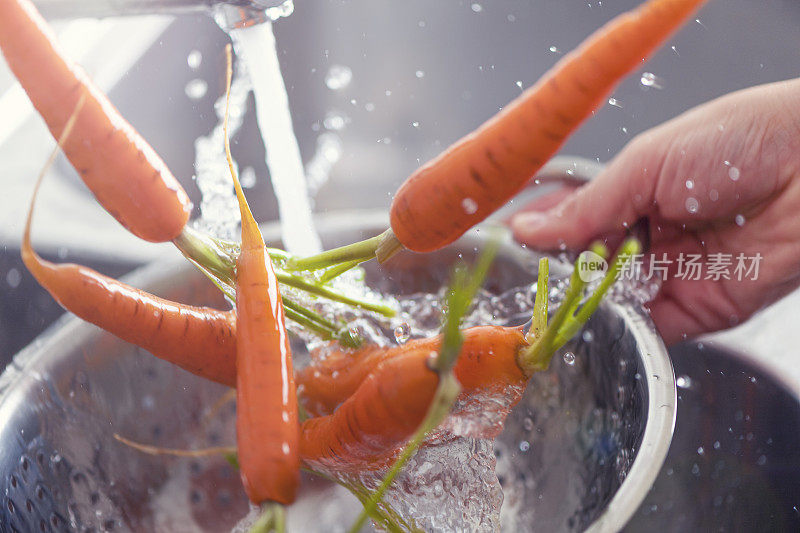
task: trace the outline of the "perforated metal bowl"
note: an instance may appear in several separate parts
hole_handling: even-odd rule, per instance
[[[226,389],[195,377],[73,317],[67,315],[18,356],[0,379],[0,481],[3,493],[1,531],[93,530],[136,531],[220,531],[230,529],[249,509],[236,472],[220,458],[189,459],[146,455],[115,441],[113,433],[165,447],[188,448],[233,443],[230,403],[215,416],[207,416]],[[505,503],[504,526],[507,530],[613,531],[623,526],[641,502],[661,467],[671,439],[675,414],[676,386],[667,353],[649,321],[637,309],[606,302],[590,322],[591,342],[580,340],[567,347],[577,355],[574,366],[557,357],[550,370],[534,377],[521,404],[514,410],[497,445]],[[379,288],[403,293],[440,288],[458,254],[472,255],[482,239],[474,233],[441,252],[427,255],[401,254],[382,268],[369,264],[366,281]],[[337,485],[305,478],[299,501],[290,509],[289,526],[294,531],[330,531],[349,524],[359,504]],[[219,300],[215,289],[185,262],[174,258],[137,271],[128,281],[166,297],[190,303],[213,303]],[[507,241],[489,278],[488,288],[496,292],[533,282],[538,256]],[[385,215],[363,211],[343,213],[318,219],[327,246],[367,237],[386,227]],[[275,240],[277,227],[267,226],[264,237]],[[553,264],[554,277],[565,274],[565,266]]]

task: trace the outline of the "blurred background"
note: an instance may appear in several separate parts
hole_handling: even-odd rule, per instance
[[[318,213],[353,207],[387,208],[394,190],[411,171],[495,113],[595,29],[615,15],[636,5],[637,0],[494,0],[490,1],[431,0],[297,0],[293,14],[274,23],[280,62],[288,92],[295,131],[310,181],[315,184],[314,207]],[[158,151],[198,204],[200,194],[194,183],[195,139],[208,134],[218,121],[212,104],[223,94],[224,46],[230,40],[209,15],[189,15],[53,21],[62,44],[86,68],[121,111]],[[617,89],[612,100],[567,143],[562,152],[605,162],[638,133],[714,97],[744,87],[797,76],[800,71],[800,4],[793,0],[714,0],[661,51]],[[4,189],[0,205],[0,366],[62,312],[32,280],[18,260],[19,239],[33,180],[54,144],[48,133],[0,59],[0,173]],[[35,246],[48,257],[86,263],[115,277],[162,255],[175,253],[170,246],[138,242],[97,206],[65,160],[59,158],[53,175],[45,182],[35,221]],[[248,194],[258,221],[276,220],[277,211],[250,98],[246,117],[232,149],[250,189]]]

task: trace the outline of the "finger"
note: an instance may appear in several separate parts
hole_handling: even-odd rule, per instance
[[[570,186],[564,186],[535,198],[527,203],[516,213],[506,218],[504,222],[510,225],[512,219],[520,213],[531,211],[537,211],[539,212],[546,211],[558,205],[563,200],[576,190],[576,187]]]
[[[647,213],[652,206],[661,157],[661,149],[658,144],[644,138],[640,141],[633,142],[620,153],[596,179],[568,196],[556,206],[544,211],[532,211],[520,213],[511,220],[511,228],[519,241],[537,248],[555,249],[564,245],[571,248],[581,248],[600,235],[615,233],[626,229]]]

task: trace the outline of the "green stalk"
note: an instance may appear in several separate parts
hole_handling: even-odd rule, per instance
[[[354,261],[346,262],[329,268],[319,277],[319,282],[323,284],[328,282],[356,267],[364,261],[362,260],[352,260]]]
[[[539,337],[544,331],[547,326],[549,299],[548,289],[549,275],[549,262],[548,258],[544,257],[539,260],[539,268],[537,280],[537,290],[534,305],[531,328],[525,338],[531,341]]]
[[[329,331],[334,332],[338,331],[339,327],[335,324],[329,321],[317,313],[284,296],[283,297],[284,308],[290,309],[312,321]]]
[[[359,260],[363,261],[371,259],[375,256],[376,250],[385,233],[366,240],[326,251],[316,255],[303,258],[293,258],[288,260],[287,265],[287,269],[293,271],[318,270],[343,263]]]
[[[569,317],[553,343],[556,350],[562,346],[577,333],[577,332],[588,320],[598,307],[602,299],[616,280],[619,273],[623,267],[632,257],[640,252],[641,244],[634,237],[624,242],[614,258],[605,276],[594,292],[580,308],[574,317]],[[607,258],[607,249],[604,254],[595,252],[602,256]]]
[[[285,523],[286,518],[285,513],[285,509],[283,505],[274,502],[270,502],[263,505],[264,511],[263,513],[250,529],[248,533],[285,533],[286,528]]]
[[[569,316],[574,313],[582,298],[583,288],[585,284],[579,275],[580,267],[583,261],[582,256],[578,256],[564,299],[550,324],[545,329],[541,336],[535,339],[531,345],[521,351],[518,357],[519,366],[528,375],[547,368],[554,352],[552,346],[559,330]]]
[[[198,231],[186,225],[181,233],[172,241],[175,245],[187,259],[204,270],[212,274],[224,283],[233,285],[235,278],[235,267],[238,250],[224,246],[221,241]]]
[[[357,299],[338,292],[323,285],[319,285],[311,282],[297,275],[276,271],[276,276],[279,281],[284,284],[309,293],[334,301],[375,312],[388,317],[394,317],[397,311],[386,305]]]

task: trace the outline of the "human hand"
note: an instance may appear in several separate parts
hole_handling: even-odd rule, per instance
[[[563,246],[580,250],[594,239],[622,232],[644,217],[649,221],[649,249],[646,257],[668,258],[669,270],[657,296],[648,304],[655,322],[667,345],[688,337],[733,326],[800,286],[800,79],[761,86],[730,94],[695,108],[634,138],[595,180],[548,207],[546,199],[538,209],[519,213],[512,218],[511,225],[517,240],[535,248],[554,249]],[[679,254],[701,254],[704,265],[712,254],[751,257],[762,255],[757,278],[687,280],[677,276]]]

